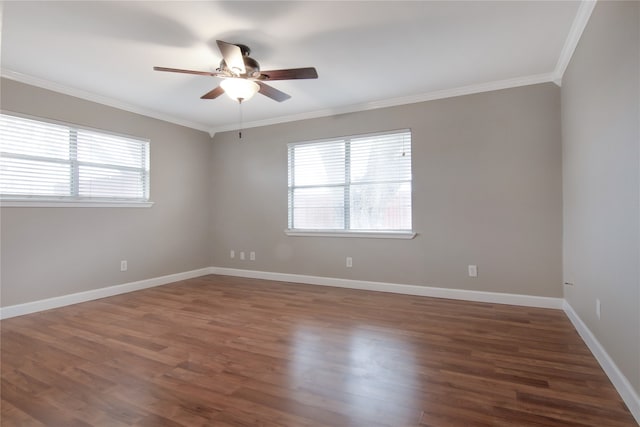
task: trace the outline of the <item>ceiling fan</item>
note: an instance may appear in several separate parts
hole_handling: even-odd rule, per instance
[[[300,79],[317,79],[318,75],[315,67],[261,71],[258,62],[249,56],[251,51],[248,46],[241,44],[232,44],[217,39],[217,44],[223,57],[215,72],[189,70],[161,67],[153,67],[157,71],[172,72],[219,77],[223,79],[220,85],[202,96],[201,99],[214,99],[225,93],[231,98],[241,103],[249,99],[257,92],[279,102],[288,100],[291,96],[265,83],[265,81]]]

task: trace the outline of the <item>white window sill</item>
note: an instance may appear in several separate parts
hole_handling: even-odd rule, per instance
[[[141,202],[121,201],[107,200],[103,201],[91,200],[47,200],[43,199],[39,200],[13,199],[0,199],[0,207],[28,207],[45,208],[88,207],[94,208],[98,207],[103,208],[148,208],[153,206],[154,202]]]
[[[344,231],[322,230],[309,230],[287,229],[284,231],[287,236],[296,237],[323,237],[370,238],[393,239],[413,239],[418,233],[410,231],[405,232],[395,231],[391,232],[385,231]]]

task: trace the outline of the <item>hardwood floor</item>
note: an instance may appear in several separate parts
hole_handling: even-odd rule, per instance
[[[636,426],[621,399],[562,311],[427,298],[220,276],[205,277],[1,321],[1,426],[329,426]]]

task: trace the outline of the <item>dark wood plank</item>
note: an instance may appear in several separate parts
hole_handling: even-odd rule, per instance
[[[32,425],[97,426],[380,426],[637,426],[616,391],[562,311],[458,301],[221,276],[206,276],[164,286],[1,321],[1,392],[0,423],[4,426]]]

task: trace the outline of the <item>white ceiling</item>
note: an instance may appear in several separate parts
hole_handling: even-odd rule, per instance
[[[193,2],[140,1],[118,2],[57,2],[5,1],[3,7],[1,67],[3,76],[211,132],[233,129],[239,124],[238,104],[225,96],[210,101],[199,97],[219,84],[218,78],[152,71],[153,66],[213,71],[222,59],[214,40],[247,44],[263,70],[315,66],[319,72],[318,80],[271,81],[271,85],[293,96],[281,104],[258,94],[242,106],[245,127],[413,102],[447,96],[560,79],[589,14],[580,1],[401,1]]]

